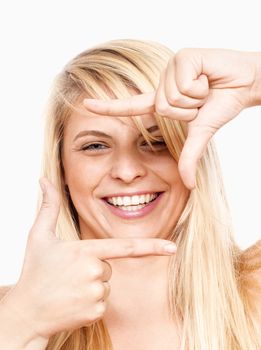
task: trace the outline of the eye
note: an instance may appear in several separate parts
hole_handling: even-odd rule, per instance
[[[96,152],[100,150],[106,149],[107,147],[106,145],[99,143],[90,143],[92,144],[83,145],[85,146],[81,147],[81,151],[82,150],[86,151],[85,150],[89,151]]]
[[[151,141],[151,144],[158,149],[165,149],[167,147],[165,142],[163,138],[159,138],[159,139],[155,141]],[[151,147],[149,143],[145,142],[143,142],[142,145],[144,147],[149,147],[151,150]]]

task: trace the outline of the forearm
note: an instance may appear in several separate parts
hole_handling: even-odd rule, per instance
[[[0,349],[11,350],[43,350],[47,348],[48,339],[41,337],[34,333],[33,329],[28,324],[25,320],[15,313],[14,314],[13,310],[5,303],[0,302]]]

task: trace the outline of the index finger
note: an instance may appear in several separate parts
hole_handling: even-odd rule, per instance
[[[161,239],[154,238],[141,239],[143,238],[123,239],[116,239],[112,238],[110,239],[95,239],[86,241],[86,247],[88,252],[100,259],[103,260],[119,258],[132,258],[145,256],[162,255],[171,255],[176,252],[176,245],[172,241]]]
[[[84,99],[83,104],[88,110],[97,114],[111,116],[133,116],[142,115],[155,112],[154,103],[155,105],[155,92],[147,93],[143,94],[135,95],[129,98],[123,99],[113,99],[108,101],[104,100],[94,99]]]

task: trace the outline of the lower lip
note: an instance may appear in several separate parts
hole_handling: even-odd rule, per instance
[[[138,210],[132,211],[126,211],[119,208],[111,205],[109,204],[104,200],[103,199],[104,202],[111,211],[114,214],[119,217],[126,219],[134,219],[143,217],[147,215],[151,212],[152,212],[154,208],[158,205],[161,199],[164,192],[163,192],[153,201],[148,204],[143,208]]]

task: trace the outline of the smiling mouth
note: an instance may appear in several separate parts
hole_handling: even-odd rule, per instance
[[[145,207],[150,204],[157,199],[162,192],[156,192],[156,193],[144,196],[140,200],[139,202],[138,198],[135,202],[135,204],[131,203],[126,200],[122,199],[110,198],[112,199],[104,198],[104,199],[110,206],[126,211],[134,211],[139,210]]]

